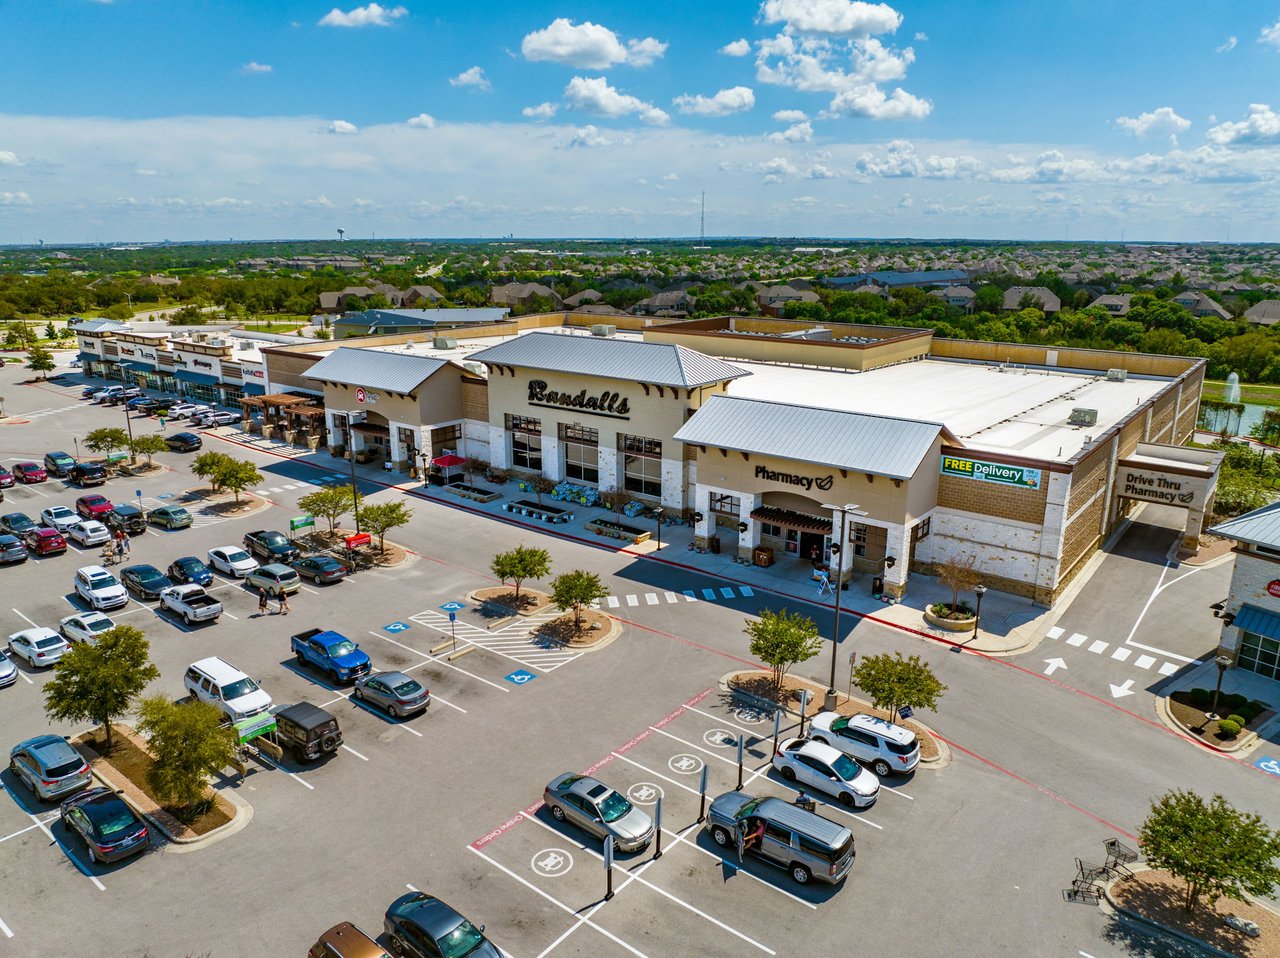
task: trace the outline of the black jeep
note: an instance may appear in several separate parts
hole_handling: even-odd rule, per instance
[[[276,725],[275,740],[278,745],[290,748],[299,761],[310,761],[335,752],[342,745],[343,737],[336,718],[327,711],[305,701],[282,708],[275,713]]]

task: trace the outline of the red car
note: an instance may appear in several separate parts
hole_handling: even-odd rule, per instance
[[[0,488],[5,488],[13,486],[15,481],[12,473],[6,468],[0,465]]]
[[[100,494],[89,494],[78,498],[75,503],[75,510],[83,519],[99,519],[114,509],[112,502]]]
[[[28,530],[24,535],[24,541],[29,551],[37,556],[41,556],[64,553],[67,549],[66,539],[55,529],[44,527]]]
[[[26,484],[43,482],[47,480],[47,474],[44,468],[35,462],[20,462],[14,466],[13,471],[18,481]]]

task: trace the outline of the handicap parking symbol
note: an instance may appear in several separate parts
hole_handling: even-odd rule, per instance
[[[525,670],[518,670],[505,676],[505,679],[513,684],[520,685],[526,684],[536,678],[536,675]]]
[[[440,606],[439,608],[450,613],[454,613],[465,608],[465,604],[455,601],[451,601]]]
[[[409,624],[401,621],[397,621],[392,623],[388,624],[383,627],[386,632],[394,634],[408,630],[410,628]]]
[[[1263,756],[1254,762],[1254,766],[1274,776],[1280,777],[1280,760]]]

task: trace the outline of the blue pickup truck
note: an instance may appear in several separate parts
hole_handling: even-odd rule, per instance
[[[371,671],[371,663],[367,654],[360,649],[358,645],[338,632],[314,628],[291,636],[291,647],[300,665],[312,667],[329,675],[336,684],[348,683]]]

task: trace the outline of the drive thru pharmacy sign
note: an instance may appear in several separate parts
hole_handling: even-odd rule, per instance
[[[1041,470],[1032,468],[947,456],[941,458],[941,474],[956,476],[1005,485],[1010,485],[1028,489],[1039,489],[1041,482]]]

